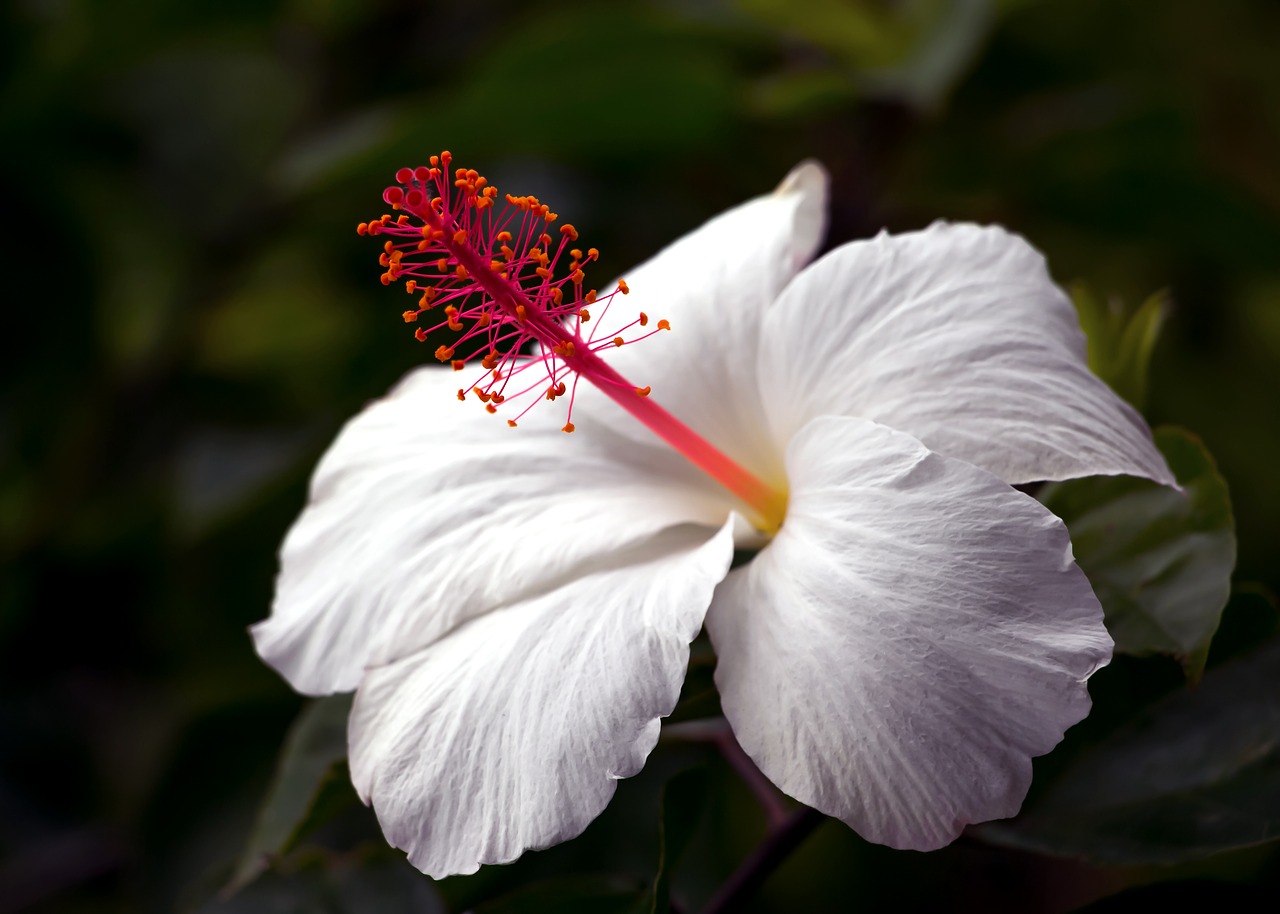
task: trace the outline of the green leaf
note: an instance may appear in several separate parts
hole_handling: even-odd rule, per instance
[[[1131,477],[1097,477],[1047,485],[1038,495],[1044,504],[1067,523],[1078,563],[1087,575],[1105,611],[1107,625],[1119,652],[1137,655],[1163,654],[1177,657],[1191,680],[1198,679],[1230,593],[1230,577],[1237,557],[1234,521],[1227,486],[1201,442],[1185,430],[1161,427],[1154,436],[1183,490],[1178,490]]]
[[[300,838],[330,816],[335,809],[353,796],[346,774],[345,762],[347,751],[346,730],[353,699],[352,695],[337,695],[313,701],[305,707],[287,734],[274,779],[253,831],[227,887],[227,892],[235,892],[252,881],[268,867],[275,858],[293,848]]]
[[[327,914],[369,914],[373,912],[411,912],[415,914],[445,914],[446,908],[431,880],[414,869],[400,855],[391,853],[383,846],[371,846],[353,854],[337,854],[311,849],[298,854],[279,870],[270,872],[233,896],[226,893],[197,909],[198,914],[279,914],[283,912],[323,912]]]
[[[1169,309],[1168,295],[1163,291],[1155,292],[1132,314],[1119,300],[1113,298],[1103,302],[1081,283],[1071,289],[1072,298],[1088,342],[1088,361],[1090,369],[1132,405],[1141,409],[1145,401],[1150,359]]]
[[[1280,838],[1280,640],[1274,640],[1256,653],[1210,670],[1198,688],[1184,688],[1158,702],[1133,721],[1078,757],[1029,809],[1010,822],[987,825],[974,830],[976,835],[996,843],[1110,864],[1177,863]]]
[[[775,32],[790,35],[829,53],[861,84],[878,95],[897,98],[923,108],[935,107],[963,74],[996,20],[993,0],[917,0],[888,4],[871,0],[737,0],[740,9]]]
[[[695,768],[680,773],[667,782],[662,791],[658,867],[651,891],[650,903],[641,909],[649,914],[670,914],[670,882],[671,872],[686,848],[703,812],[707,795],[708,776],[705,769]]]

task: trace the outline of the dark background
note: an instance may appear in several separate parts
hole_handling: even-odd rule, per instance
[[[247,836],[285,730],[302,703],[253,653],[244,628],[268,613],[278,541],[302,504],[308,472],[343,420],[425,357],[398,317],[403,301],[377,283],[376,246],[354,234],[355,223],[381,212],[380,192],[396,169],[446,147],[508,191],[538,194],[603,251],[600,275],[615,275],[717,211],[770,188],[801,157],[820,158],[834,175],[830,244],[945,218],[1003,222],[1045,251],[1056,277],[1132,304],[1166,288],[1174,306],[1154,359],[1146,414],[1200,434],[1232,488],[1241,546],[1237,579],[1279,589],[1280,454],[1280,5],[1270,0],[1009,0],[702,0],[619,4],[338,0],[203,3],[18,0],[0,12],[0,205],[8,239],[0,249],[5,316],[0,367],[0,911],[434,910],[434,890],[386,853],[368,814],[350,810],[319,857],[300,857],[270,900],[208,905]],[[1214,900],[1276,886],[1274,853],[1266,847],[1181,867],[1093,867],[990,848],[970,838],[937,855],[894,854],[828,822],[760,895],[757,911],[956,908],[1059,911],[1152,880],[1209,879]],[[456,910],[548,874],[652,874],[658,786],[692,749],[664,746],[583,841],[444,886]],[[703,899],[759,838],[763,825],[743,789],[721,770],[707,827],[681,873],[680,891]],[[390,882],[382,901],[347,908],[313,900],[303,882],[317,866],[336,878],[382,867]],[[1261,624],[1227,615],[1227,633]],[[1177,681],[1156,659],[1149,677]]]

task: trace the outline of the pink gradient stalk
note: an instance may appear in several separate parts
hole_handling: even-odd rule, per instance
[[[551,282],[547,276],[532,298],[519,282],[495,269],[489,259],[496,247],[490,237],[482,254],[471,242],[480,221],[480,212],[492,205],[492,201],[477,207],[476,175],[459,170],[458,186],[464,188],[462,203],[473,208],[464,220],[453,216],[448,186],[436,176],[440,170],[430,169],[441,195],[434,200],[416,188],[407,193],[394,186],[383,195],[387,203],[419,219],[434,233],[432,244],[437,251],[447,251],[450,266],[460,265],[468,278],[500,309],[500,314],[472,309],[462,316],[485,316],[463,338],[471,338],[477,326],[489,328],[489,340],[511,340],[511,334],[502,335],[503,327],[518,328],[517,337],[535,339],[553,362],[548,370],[553,389],[547,399],[554,399],[558,364],[591,383],[678,452],[752,509],[754,523],[766,530],[776,530],[785,512],[786,496],[738,464],[656,402],[646,388],[639,388],[606,363],[599,352],[616,344],[612,341],[598,343],[583,337],[579,329],[565,324],[565,316],[577,313],[582,300],[564,304],[558,295],[552,307],[549,289],[562,286],[565,281]],[[397,175],[398,182],[424,188],[427,169],[402,169]],[[367,224],[368,234],[396,234],[403,224],[384,221]],[[383,282],[403,276],[403,261],[396,260]],[[458,331],[458,319],[451,313],[447,326]],[[439,157],[446,171],[451,160],[447,152]],[[467,174],[471,175],[471,196],[465,192]],[[504,363],[515,362],[514,355],[504,356]],[[574,285],[580,293],[581,271]],[[576,236],[570,225],[561,230]],[[567,244],[562,240],[557,260]],[[570,421],[564,430],[574,430]],[[466,291],[455,295],[464,299]]]

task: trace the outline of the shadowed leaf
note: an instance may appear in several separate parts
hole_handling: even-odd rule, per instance
[[[1176,863],[1280,838],[1280,641],[1274,641],[1258,652],[1209,671],[1199,688],[1185,688],[1162,700],[1072,763],[1032,807],[1010,822],[981,826],[974,833],[995,843],[1112,864]]]
[[[1098,477],[1048,485],[1039,494],[1041,501],[1067,523],[1078,563],[1086,573],[1106,613],[1106,623],[1119,652],[1137,655],[1164,654],[1178,658],[1193,682],[1202,672],[1210,643],[1230,593],[1230,578],[1236,559],[1234,520],[1226,485],[1205,447],[1191,434],[1174,427],[1158,429],[1155,439],[1184,491],[1129,477]]]
[[[340,803],[341,798],[353,796],[345,771],[347,719],[352,705],[352,695],[337,695],[316,700],[307,705],[292,726],[285,740],[274,781],[260,810],[257,822],[226,891],[235,892],[255,879],[275,857],[289,850],[308,831],[329,815]]]

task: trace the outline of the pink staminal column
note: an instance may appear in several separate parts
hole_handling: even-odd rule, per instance
[[[778,529],[786,512],[786,495],[746,470],[658,404],[647,386],[638,388],[607,364],[601,353],[671,329],[664,319],[648,331],[649,317],[642,312],[608,339],[597,339],[599,319],[586,331],[596,305],[602,319],[618,296],[630,292],[624,280],[605,296],[585,287],[584,265],[598,258],[598,250],[569,247],[579,236],[572,224],[562,224],[553,238],[548,229],[560,218],[536,197],[505,195],[505,206],[496,206],[498,190],[474,170],[458,169],[449,177],[450,152],[430,157],[430,165],[397,171],[397,184],[385,190],[383,200],[402,215],[386,215],[357,227],[359,234],[387,236],[380,260],[384,285],[403,280],[407,292],[418,296],[416,308],[404,311],[405,322],[415,322],[439,308],[444,319],[416,330],[418,340],[444,328],[460,335],[452,345],[438,347],[435,356],[460,372],[477,358],[485,372],[476,382],[457,391],[459,400],[473,392],[491,414],[507,401],[530,401],[508,424],[512,426],[539,401],[569,396],[569,410],[563,431],[572,432],[573,392],[580,380],[588,381],[748,506],[753,524],[769,533]],[[539,354],[531,357],[519,354],[532,342]]]

